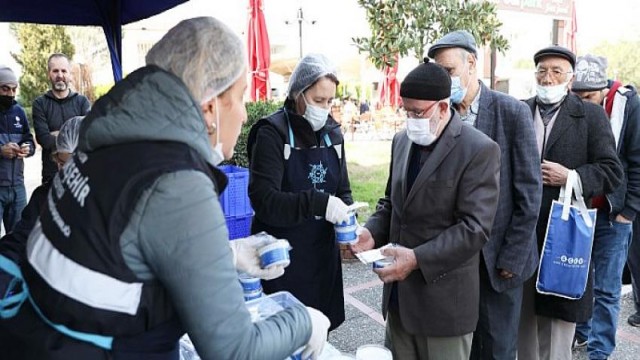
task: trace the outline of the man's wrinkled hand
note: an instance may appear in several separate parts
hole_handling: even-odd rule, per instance
[[[510,272],[507,270],[503,269],[499,269],[499,275],[504,279],[510,279],[514,277],[514,274]]]
[[[402,281],[413,271],[418,268],[417,260],[414,251],[411,249],[403,247],[387,247],[382,250],[382,254],[386,256],[393,256],[395,260],[393,264],[383,268],[373,270],[385,284],[396,281]]]
[[[542,176],[543,184],[549,186],[561,186],[565,185],[568,177],[569,169],[558,163],[543,160],[541,167],[542,171]]]

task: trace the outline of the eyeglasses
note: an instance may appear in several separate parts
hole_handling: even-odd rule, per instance
[[[408,118],[422,119],[427,118],[426,114],[435,106],[440,102],[436,102],[427,108],[418,112],[410,110],[406,110],[406,108],[404,108],[404,110]]]
[[[548,75],[555,79],[559,79],[563,75],[567,74],[572,74],[573,72],[574,71],[569,71],[563,72],[562,70],[558,69],[539,69],[535,71],[535,74],[537,78],[544,78]]]

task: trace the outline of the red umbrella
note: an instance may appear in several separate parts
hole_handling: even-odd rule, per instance
[[[249,0],[249,7],[250,13],[248,31],[248,50],[251,79],[251,85],[250,92],[252,101],[265,100],[270,96],[269,76],[270,58],[270,47],[266,25],[263,10],[263,0]]]
[[[380,102],[382,106],[390,105],[394,108],[399,105],[399,85],[396,77],[398,69],[398,60],[396,56],[395,65],[392,67],[386,66],[383,72],[383,80],[381,85],[380,94]]]

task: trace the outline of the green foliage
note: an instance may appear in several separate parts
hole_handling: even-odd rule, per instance
[[[19,81],[21,102],[30,105],[35,98],[49,89],[50,85],[47,73],[47,59],[53,53],[63,53],[72,58],[74,54],[75,50],[73,45],[63,26],[56,25],[20,24],[11,24],[10,29],[21,45],[21,49],[19,53],[11,55],[22,68],[22,75]]]
[[[94,88],[95,98],[97,99],[99,98],[108,92],[114,85],[113,83],[109,83],[111,84],[106,84],[96,85]]]
[[[247,122],[243,126],[235,148],[235,152],[233,157],[228,163],[243,167],[248,167],[248,160],[246,148],[247,146],[247,140],[251,127],[259,120],[274,112],[282,106],[282,102],[270,101],[263,102],[246,102]]]
[[[615,78],[619,80],[624,84],[632,84],[637,87],[640,86],[640,62],[633,60],[637,58],[638,50],[640,47],[640,41],[632,41],[629,40],[612,43],[604,42],[596,46],[591,52],[592,54],[606,57],[608,61],[608,74],[611,79]]]
[[[389,164],[378,164],[365,166],[354,162],[348,162],[348,169],[352,194],[354,201],[361,201],[369,203],[369,207],[357,211],[359,215],[358,219],[360,223],[364,223],[368,217],[372,214],[378,201],[384,194],[388,174]]]
[[[372,63],[379,69],[395,65],[395,55],[403,57],[412,52],[417,59],[422,62],[426,47],[450,31],[465,29],[471,32],[479,45],[489,44],[493,48],[504,53],[508,48],[508,40],[498,33],[502,23],[498,20],[496,5],[488,0],[471,1],[449,0],[358,0],[359,4],[366,10],[368,20],[372,33],[370,37],[352,38],[360,52],[368,52]]]

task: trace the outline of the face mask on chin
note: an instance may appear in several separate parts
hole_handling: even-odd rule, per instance
[[[433,117],[433,113],[429,118],[407,118],[406,125],[407,135],[412,142],[422,146],[427,146],[433,143],[437,139],[437,135],[441,121],[438,119],[437,124],[433,132],[431,129],[431,121]],[[438,109],[438,105],[436,103],[434,113]]]
[[[304,94],[301,95],[306,105],[306,109],[304,114],[304,118],[308,121],[314,131],[314,132],[320,130],[325,125],[329,115],[330,110],[317,106],[308,103],[306,99]]]
[[[555,104],[561,101],[565,97],[567,93],[567,89],[568,81],[567,82],[557,85],[543,86],[538,84],[536,87],[536,91],[538,99],[544,104]]]

